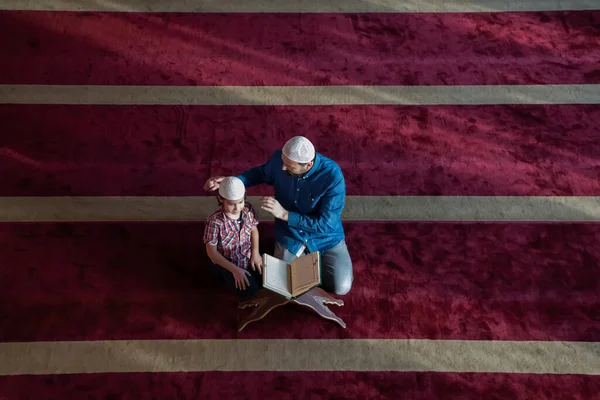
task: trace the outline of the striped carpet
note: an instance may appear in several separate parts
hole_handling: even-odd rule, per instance
[[[0,381],[0,400],[47,399],[399,398],[416,399],[595,399],[600,391],[600,122],[600,5],[596,0],[379,0],[318,1],[0,0]],[[263,161],[292,135],[307,135],[319,151],[340,163],[346,177],[348,200],[343,216],[355,271],[355,285],[336,312],[349,325],[344,329],[296,307],[282,308],[238,333],[236,325],[243,312],[208,273],[202,244],[203,222],[217,202],[201,188],[210,175],[236,174]],[[272,251],[274,225],[261,212],[261,250]],[[263,186],[249,189],[252,203],[272,189]]]

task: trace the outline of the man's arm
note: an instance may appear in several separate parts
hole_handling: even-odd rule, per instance
[[[277,169],[277,162],[278,152],[275,152],[268,161],[264,164],[257,167],[251,169],[237,176],[244,183],[245,187],[249,187],[261,184],[266,184],[273,185],[273,171]]]
[[[345,184],[342,178],[337,181],[335,185],[328,189],[324,196],[321,199],[319,209],[316,215],[305,215],[295,212],[289,211],[287,215],[288,225],[298,230],[303,230],[312,233],[325,233],[330,231],[341,217],[345,202]]]
[[[262,165],[251,169],[237,176],[243,183],[246,188],[264,183],[265,183],[265,173],[264,171],[265,165]]]

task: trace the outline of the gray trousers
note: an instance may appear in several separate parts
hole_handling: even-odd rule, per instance
[[[353,273],[352,262],[344,239],[333,248],[321,254],[322,264],[322,283],[321,287],[328,292],[338,295],[342,295],[346,294],[350,291],[353,281]],[[289,263],[298,257],[276,242],[273,256]]]

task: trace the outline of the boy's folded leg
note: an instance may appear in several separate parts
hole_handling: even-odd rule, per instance
[[[214,263],[211,263],[211,268],[217,279],[224,283],[227,288],[236,295],[238,301],[243,301],[248,300],[254,296],[262,287],[262,275],[257,271],[251,269],[249,270],[250,274],[246,276],[250,285],[243,290],[237,289],[235,284],[235,280],[232,273],[224,268]]]
[[[219,270],[221,267],[211,261],[210,263],[209,261],[209,268],[210,272],[215,279],[221,280],[221,276],[220,275]]]
[[[262,276],[258,272],[250,270],[251,275],[247,276],[248,282],[251,284],[244,289],[245,290],[240,290],[235,288],[235,281],[233,287],[235,291],[238,301],[245,301],[251,299],[262,287]]]
[[[262,286],[262,279],[257,278],[257,273],[254,273],[254,271],[250,270],[250,275],[246,275],[249,284],[244,289],[240,289],[236,288],[235,280],[231,272],[222,268],[220,269],[222,270],[221,275],[222,279],[229,290],[235,294],[239,301],[244,301],[250,299]]]
[[[226,274],[231,275],[231,273],[222,267],[217,264],[213,262],[210,262],[210,269],[214,277],[221,282],[226,282]]]
[[[250,271],[258,287],[258,289],[262,289],[263,285],[262,283],[263,281],[263,277],[262,273],[259,272],[251,269]]]

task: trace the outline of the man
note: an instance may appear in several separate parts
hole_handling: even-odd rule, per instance
[[[260,207],[275,216],[275,235],[276,240],[274,256],[288,262],[304,254],[319,251],[322,257],[322,286],[324,290],[340,295],[350,292],[353,280],[352,263],[345,241],[345,233],[340,219],[345,203],[345,181],[340,167],[332,160],[316,152],[312,143],[305,137],[297,136],[290,139],[281,150],[276,151],[265,164],[251,169],[238,176],[247,188],[264,183],[275,187],[275,197],[262,197]],[[212,191],[218,189],[223,177],[212,177],[206,182],[204,189]]]

